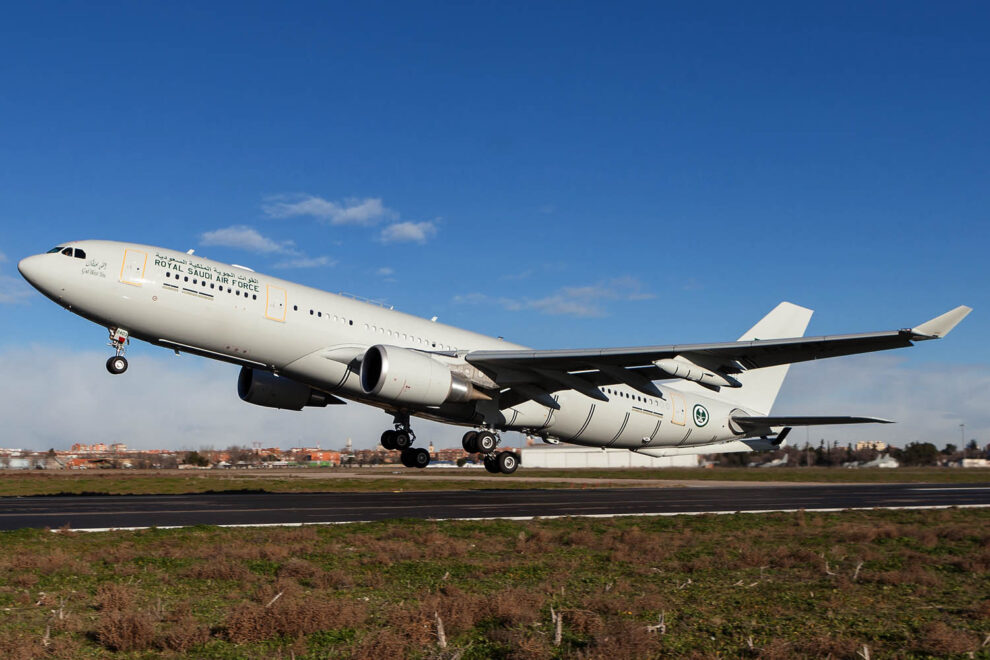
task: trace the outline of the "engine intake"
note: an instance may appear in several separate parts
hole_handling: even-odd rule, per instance
[[[395,346],[375,345],[367,350],[361,362],[360,379],[364,393],[388,400],[416,405],[434,406],[449,402],[462,402],[489,399],[487,395],[475,389],[472,383],[460,375],[452,372],[448,366],[423,353]]]
[[[239,397],[244,401],[260,406],[300,411],[304,406],[325,407],[330,401],[327,395],[304,384],[269,372],[242,367],[238,378],[237,389]]]

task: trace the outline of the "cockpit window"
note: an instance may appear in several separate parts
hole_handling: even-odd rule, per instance
[[[47,253],[49,254],[61,252],[64,248],[61,246],[56,246],[48,251]]]
[[[63,255],[72,256],[72,248],[66,247],[61,252]]]
[[[74,256],[75,258],[84,259],[86,258],[86,252],[81,249],[76,248],[75,250],[74,248]]]

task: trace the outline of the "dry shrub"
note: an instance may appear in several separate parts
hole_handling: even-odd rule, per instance
[[[353,660],[381,660],[387,658],[403,658],[407,656],[406,652],[408,644],[407,640],[399,633],[391,629],[377,631],[364,637],[358,645],[351,656]]]
[[[936,587],[942,584],[942,578],[916,562],[912,562],[902,569],[883,572],[875,575],[872,581],[881,584],[896,586],[897,585],[913,585],[921,587]]]
[[[350,572],[338,569],[324,572],[321,581],[321,586],[341,590],[353,588],[355,584],[354,576]]]
[[[364,623],[367,617],[367,606],[363,602],[344,599],[329,601],[284,594],[268,607],[257,603],[245,602],[235,607],[225,621],[224,628],[227,638],[234,643],[262,641],[279,635],[296,637],[322,630],[357,627]]]
[[[33,573],[26,573],[18,573],[10,578],[10,583],[15,586],[26,589],[30,589],[39,582],[39,577]]]
[[[38,572],[46,575],[61,572],[79,575],[88,575],[93,571],[88,564],[81,561],[71,554],[61,549],[56,548],[48,552],[38,553],[23,553],[10,557],[7,561],[7,568],[14,572]]]
[[[396,604],[385,610],[384,617],[388,624],[390,633],[403,643],[404,648],[420,649],[429,646],[437,641],[435,620],[434,613],[422,608],[410,611],[409,607],[404,604]]]
[[[535,635],[524,630],[516,629],[497,629],[487,634],[490,640],[506,647],[506,651],[504,657],[515,660],[547,660],[555,655],[554,648],[545,636]]]
[[[556,545],[553,533],[538,527],[527,531],[521,531],[516,539],[515,546],[515,552],[524,554],[552,552]]]
[[[597,545],[598,541],[598,535],[588,530],[579,529],[564,535],[561,541],[563,545],[578,547],[583,547],[591,549]]]
[[[278,569],[277,574],[280,578],[288,578],[305,579],[310,581],[315,584],[319,582],[323,576],[324,572],[321,568],[306,560],[294,557],[290,559]]]
[[[209,640],[210,632],[208,627],[192,616],[183,616],[172,620],[166,624],[157,641],[157,646],[162,649],[183,653],[195,646],[204,644]]]
[[[660,648],[660,637],[654,632],[650,632],[642,622],[614,618],[607,621],[602,632],[593,637],[588,647],[579,653],[577,657],[581,658],[614,660],[616,658],[643,658],[655,656]]]
[[[971,606],[968,611],[971,617],[980,620],[990,620],[990,600],[984,600]]]
[[[486,598],[483,611],[502,625],[514,625],[534,623],[539,619],[541,609],[545,601],[545,597],[527,590],[518,588],[513,588],[490,595]]]
[[[437,594],[428,596],[421,600],[419,610],[420,616],[431,617],[438,613],[443,621],[445,632],[449,635],[454,635],[472,629],[486,614],[484,597],[471,593],[465,592],[456,586],[451,585],[443,587]]]
[[[41,642],[40,635],[30,634],[25,631],[5,631],[0,634],[0,656],[6,660],[30,660],[46,656],[46,650]]]
[[[105,583],[98,588],[96,595],[96,608],[102,611],[115,611],[132,609],[136,599],[136,592],[134,588],[128,585],[113,583]]]
[[[977,650],[980,644],[979,637],[970,632],[951,628],[943,622],[935,622],[926,626],[916,644],[916,648],[919,652],[939,656],[965,653]]]
[[[762,660],[792,660],[795,656],[795,651],[791,643],[784,639],[774,638],[758,649],[758,657]]]
[[[830,635],[817,634],[803,637],[794,645],[798,655],[816,658],[855,658],[858,650],[862,648],[862,644],[850,638],[829,636]]]
[[[203,580],[231,580],[243,582],[253,579],[253,574],[241,564],[230,560],[219,560],[200,563],[187,568],[183,573],[184,577]]]
[[[106,648],[113,651],[141,651],[151,648],[155,635],[155,620],[149,613],[142,611],[132,611],[106,610],[101,614],[96,633],[97,641]]]

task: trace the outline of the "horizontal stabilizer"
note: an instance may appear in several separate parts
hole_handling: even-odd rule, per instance
[[[867,423],[894,423],[893,421],[880,418],[868,417],[838,416],[732,416],[732,421],[745,429],[760,429],[784,426],[810,426]]]
[[[717,454],[775,450],[781,445],[771,440],[757,439],[748,439],[746,440],[736,440],[713,444],[687,447],[649,448],[636,448],[629,451],[657,458],[661,458],[673,456]]]
[[[919,339],[941,338],[945,336],[973,310],[967,306],[959,306],[912,329],[912,333],[918,336]]]

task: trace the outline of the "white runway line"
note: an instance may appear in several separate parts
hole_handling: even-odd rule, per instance
[[[796,513],[800,511],[815,513],[826,513],[847,511],[900,510],[987,508],[990,504],[962,504],[958,505],[913,505],[907,506],[783,509],[772,509],[733,511],[661,512],[589,514],[566,514],[538,516],[507,516],[436,518],[423,518],[417,520],[439,522],[502,520],[522,521],[548,519],[577,518],[658,517],[716,515],[783,513]],[[339,525],[384,522],[390,519],[361,519],[363,520],[302,522],[204,525],[209,527],[236,528],[292,527],[326,525]],[[71,528],[67,531],[82,532],[138,531],[152,529],[170,530],[194,527],[200,525],[176,525],[174,526],[151,526],[88,528]],[[54,534],[61,529],[51,529]]]

